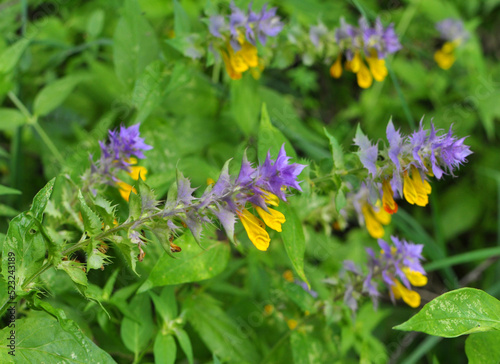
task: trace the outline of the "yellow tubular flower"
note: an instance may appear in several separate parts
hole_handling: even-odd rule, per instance
[[[146,168],[141,166],[131,166],[130,168],[130,172],[127,173],[135,180],[139,180],[139,175],[144,182],[146,179],[146,175],[148,172]]]
[[[342,74],[342,68],[341,59],[341,55],[339,55],[336,60],[332,65],[330,68],[330,75],[334,78],[340,78]]]
[[[350,62],[350,68],[352,72],[357,73],[360,71],[363,64],[359,51],[357,51]]]
[[[404,267],[402,270],[405,275],[413,286],[419,287],[424,286],[426,285],[428,281],[427,277],[419,272],[413,271],[407,267]]]
[[[265,251],[269,248],[270,239],[269,235],[265,229],[265,225],[264,222],[252,214],[246,209],[241,212],[237,213],[245,229],[250,240],[255,246],[258,250]]]
[[[286,220],[284,215],[280,212],[276,210],[269,208],[268,209],[269,212],[266,212],[265,210],[258,206],[254,206],[257,212],[262,219],[265,223],[268,226],[272,229],[278,232],[282,231],[281,223],[282,225]]]
[[[402,298],[404,302],[413,308],[417,308],[420,305],[421,299],[420,295],[416,292],[408,289],[402,284],[398,280],[394,280],[395,285],[391,286],[391,289],[393,293],[395,298],[398,299]]]
[[[382,201],[383,207],[386,212],[390,214],[396,213],[398,209],[398,206],[393,197],[393,191],[391,186],[389,180],[385,179],[382,184],[383,194]]]
[[[378,59],[378,57],[375,52],[375,55],[367,58],[367,61],[369,65],[369,67],[374,79],[379,82],[383,81],[388,74],[387,68],[386,68],[384,59]]]
[[[360,60],[360,67],[358,72],[357,73],[356,72],[358,85],[362,88],[368,88],[372,85],[373,81],[372,75],[364,63]]]
[[[451,42],[446,42],[442,47],[442,48],[436,51],[434,55],[434,59],[440,68],[447,70],[453,65],[456,59],[454,54],[455,44]]]
[[[234,69],[230,60],[228,56],[225,52],[221,52],[222,56],[225,66],[227,72],[231,79],[236,80],[237,80],[241,79],[242,75],[242,73],[238,72]]]
[[[279,199],[277,196],[270,192],[266,191],[263,190],[264,193],[263,197],[264,199],[266,204],[274,206],[279,206]]]
[[[235,54],[239,54],[243,59],[247,65],[248,67],[252,67],[253,68],[258,66],[259,64],[259,60],[256,47],[248,42],[245,41],[245,42],[241,44],[241,49]]]
[[[118,187],[120,194],[127,202],[129,201],[130,193],[132,192],[137,193],[136,189],[132,186],[127,183],[120,181],[115,183]]]
[[[384,237],[384,230],[383,225],[388,225],[391,220],[391,216],[385,210],[381,208],[378,212],[374,211],[373,207],[369,203],[365,203],[361,210],[365,220],[365,225],[370,235],[374,238],[378,239]]]
[[[428,203],[428,195],[431,193],[432,189],[430,185],[426,180],[422,180],[421,176],[417,169],[413,165],[411,168],[411,178],[406,172],[404,176],[404,181],[403,192],[405,199],[411,204],[416,204],[419,206],[426,206]]]

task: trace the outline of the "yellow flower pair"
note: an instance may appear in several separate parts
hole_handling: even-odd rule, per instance
[[[447,70],[453,65],[456,59],[455,54],[455,50],[459,43],[455,41],[453,42],[445,42],[441,48],[437,50],[434,54],[434,59],[440,68]]]
[[[252,203],[252,205],[260,217],[260,219],[254,215],[247,209],[245,208],[237,213],[245,229],[250,240],[258,250],[265,251],[269,248],[270,239],[269,235],[265,229],[266,225],[272,229],[278,232],[282,231],[281,225],[286,221],[285,216],[280,212],[270,208],[266,211],[260,207]],[[277,196],[264,190],[264,198],[267,205],[278,206],[279,204],[279,200]]]
[[[137,158],[131,158],[127,162],[131,164],[130,168],[130,172],[126,173],[134,180],[138,180],[140,176],[143,181],[145,181],[147,172],[148,172],[146,168],[141,166],[136,166],[137,162]],[[137,193],[136,189],[128,183],[119,180],[116,184],[119,190],[121,196],[128,202],[131,192]]]
[[[241,79],[243,73],[249,70],[254,78],[259,78],[264,67],[262,61],[258,56],[256,47],[245,40],[244,36],[240,36],[239,41],[241,48],[236,52],[228,41],[227,46],[227,51],[222,50],[221,52],[227,73],[234,80]]]
[[[366,227],[370,235],[374,238],[378,239],[384,237],[384,225],[388,225],[391,221],[391,215],[384,209],[380,207],[380,201],[377,201],[376,207],[372,206],[368,201],[361,207],[361,211],[363,215]]]
[[[413,165],[410,169],[411,177],[409,173],[405,172],[404,176],[403,193],[406,200],[411,204],[415,204],[419,206],[426,206],[428,203],[428,195],[431,193],[432,189],[430,185],[426,180],[421,177],[420,172]]]
[[[416,292],[412,290],[407,288],[401,283],[396,279],[394,279],[394,284],[391,288],[392,293],[397,300],[402,298],[404,302],[413,308],[420,306],[421,299],[420,295]],[[402,270],[411,284],[412,285],[418,287],[426,285],[428,280],[427,277],[419,272],[413,271],[406,267]]]
[[[374,79],[379,82],[383,81],[388,74],[384,59],[379,59],[376,50],[372,50],[366,59],[368,66],[368,68],[364,62],[359,51],[355,52],[352,60],[346,60],[345,65],[345,69],[356,74],[358,85],[362,88],[369,88],[372,84]],[[331,76],[335,78],[340,78],[342,74],[342,55],[339,55],[331,67],[330,72]]]

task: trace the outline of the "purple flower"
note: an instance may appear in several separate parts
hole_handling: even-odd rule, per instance
[[[361,41],[360,32],[359,28],[358,28],[346,23],[343,17],[340,20],[340,27],[335,30],[335,39],[341,50],[341,51],[345,53],[347,60],[352,60],[355,52],[361,50]]]
[[[328,33],[328,29],[326,28],[324,24],[321,23],[316,26],[311,26],[309,32],[309,36],[311,41],[316,48],[319,48],[321,39],[322,38]]]
[[[359,22],[363,38],[365,50],[368,55],[370,55],[370,49],[375,49],[377,52],[378,59],[383,59],[388,55],[396,52],[402,48],[394,29],[394,25],[392,24],[385,28],[378,17],[376,20],[375,27],[371,28],[365,19],[361,18]]]
[[[261,43],[265,45],[267,40],[268,36],[272,37],[276,36],[280,33],[283,28],[284,24],[280,20],[280,19],[276,14],[277,9],[276,7],[266,10],[267,5],[264,5],[262,9],[259,17],[255,23],[255,27],[258,38]]]
[[[84,176],[91,190],[95,191],[93,185],[105,183],[112,185],[119,181],[116,176],[119,170],[123,170],[127,172],[131,172],[131,166],[134,164],[133,157],[141,159],[145,158],[143,152],[152,149],[152,146],[145,144],[144,139],[140,137],[139,128],[141,124],[136,124],[127,128],[122,125],[119,130],[110,130],[108,133],[108,141],[99,141],[101,152],[101,157],[95,164],[90,156],[92,162],[90,171],[90,175]]]
[[[377,170],[376,163],[378,156],[378,148],[377,144],[373,145],[370,141],[362,132],[359,127],[354,138],[354,144],[359,147],[358,155],[364,167],[370,172],[373,177],[377,174]]]
[[[308,287],[307,283],[304,282],[296,279],[295,281],[294,279],[294,283],[300,286],[301,287],[314,298],[316,298],[318,297],[318,293],[317,292],[313,290]]]
[[[455,42],[461,43],[466,41],[469,37],[469,33],[465,29],[464,24],[461,20],[457,19],[448,18],[436,23],[435,27],[439,32],[442,39],[449,42]]]
[[[210,33],[216,37],[223,39],[223,37],[221,33],[221,31],[225,30],[227,26],[223,15],[214,15],[210,17],[209,22],[209,29]]]

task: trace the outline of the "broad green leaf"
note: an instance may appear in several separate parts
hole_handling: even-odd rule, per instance
[[[119,20],[114,34],[113,57],[117,76],[128,88],[132,88],[132,86],[149,64],[157,58],[159,49],[154,30],[144,17],[137,0],[125,0],[122,15]]]
[[[297,156],[291,144],[285,136],[281,132],[281,131],[272,125],[265,102],[262,105],[260,125],[258,135],[258,159],[262,164],[267,155],[268,151],[270,151],[272,157],[276,158],[282,145],[285,144],[285,148],[287,155],[296,159]]]
[[[0,74],[5,74],[13,70],[15,66],[18,62],[24,51],[29,44],[30,43],[30,39],[25,38],[18,41],[3,51],[0,55]]]
[[[243,332],[232,318],[230,318],[227,314],[211,296],[204,294],[190,296],[184,303],[184,308],[187,312],[187,318],[189,322],[194,328],[208,348],[223,361],[228,361],[234,363],[255,363],[259,362],[259,356],[255,347],[250,338],[252,336]]]
[[[282,203],[277,209],[285,215],[286,221],[282,226],[282,231],[281,235],[285,249],[289,257],[296,272],[300,278],[310,286],[310,285],[305,275],[304,268],[305,238],[301,222],[293,208],[288,204]]]
[[[0,108],[0,130],[7,131],[5,130],[13,131],[19,126],[23,125],[26,121],[26,117],[19,111],[15,109],[9,108]]]
[[[85,232],[86,231],[90,237],[94,237],[102,232],[102,222],[99,217],[87,204],[80,190],[78,196],[80,204],[80,210],[83,220]]]
[[[82,81],[82,76],[78,75],[71,75],[53,82],[45,86],[36,96],[34,101],[33,110],[35,115],[40,116],[46,115],[63,103],[65,99],[69,96],[78,83]]]
[[[150,290],[149,293],[152,299],[156,310],[160,315],[167,323],[177,318],[178,314],[177,302],[176,300],[174,287],[170,286],[162,287],[160,297]]]
[[[95,9],[91,14],[88,20],[86,30],[88,35],[92,38],[94,38],[98,36],[102,31],[104,24],[105,17],[105,13],[103,9]]]
[[[139,294],[133,297],[129,305],[130,310],[134,313],[136,317],[140,317],[139,321],[132,320],[131,318],[125,317],[122,322],[120,331],[121,337],[126,347],[130,350],[137,356],[141,351],[145,349],[153,335],[153,330],[154,326],[152,316],[150,299],[148,294]]]
[[[493,330],[500,330],[500,301],[481,290],[470,288],[462,288],[444,294],[436,298],[424,306],[421,311],[404,323],[393,328],[404,331],[418,331],[437,336],[446,337],[454,337],[462,335]]]
[[[0,185],[0,195],[18,195],[22,194],[22,192],[16,189],[11,188],[3,185]]]
[[[29,212],[24,212],[12,219],[9,224],[7,235],[3,244],[2,257],[2,272],[9,272],[9,257],[15,258],[15,262],[16,270],[15,274],[16,290],[19,295],[27,293],[23,290],[24,281],[37,272],[45,259],[46,249],[45,235],[39,229],[35,219],[41,220],[43,212],[52,193],[55,177],[34,197],[32,206]]]
[[[134,122],[139,123],[143,122],[155,108],[161,104],[162,90],[165,89],[167,76],[166,78],[162,68],[162,64],[160,60],[157,60],[148,65],[144,71],[135,83],[132,95],[132,103],[138,111]]]
[[[231,90],[230,100],[231,98],[231,109],[235,122],[246,135],[249,135],[253,133],[258,122],[258,118],[260,102],[259,94],[257,91],[257,82],[247,75],[237,81],[232,81],[230,84]]]
[[[160,330],[156,337],[154,345],[154,354],[155,362],[165,364],[175,363],[177,348],[174,338],[171,334],[163,334]]]
[[[183,35],[187,35],[190,31],[191,26],[189,18],[187,14],[180,3],[176,0],[173,1],[174,7],[174,27],[175,37],[179,37]]]
[[[175,336],[176,336],[180,346],[185,354],[188,360],[189,364],[193,364],[193,352],[192,345],[190,339],[188,335],[183,329],[176,327],[174,328]]]
[[[207,249],[201,249],[196,242],[192,234],[186,233],[175,241],[176,245],[180,246],[182,251],[176,254],[177,259],[173,259],[167,254],[162,255],[152,270],[147,280],[139,290],[140,293],[153,287],[201,281],[215,276],[224,270],[229,260],[229,245],[215,240],[203,241],[202,245]]]
[[[46,314],[43,315],[39,314],[37,316],[18,319],[15,323],[15,358],[7,353],[13,348],[4,347],[0,352],[0,362],[5,363],[15,362],[17,364],[48,363],[62,362],[73,363],[115,363],[111,356],[97,346],[85,335],[81,331],[74,321],[70,320],[63,320],[64,327],[54,318]],[[0,333],[5,343],[10,334],[11,328],[5,327]]]
[[[343,150],[341,146],[338,142],[336,138],[330,134],[328,132],[326,128],[324,128],[324,132],[327,137],[328,137],[329,141],[335,168],[338,169],[344,169],[344,157]]]
[[[469,364],[498,364],[500,361],[500,331],[489,331],[491,332],[478,333],[470,335],[466,340],[465,345],[465,350]]]

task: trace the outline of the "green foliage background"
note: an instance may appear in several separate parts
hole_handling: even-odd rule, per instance
[[[205,186],[207,177],[216,179],[226,160],[234,158],[229,170],[236,172],[245,149],[250,160],[262,160],[269,148],[274,156],[284,140],[289,154],[310,166],[306,171],[328,171],[333,165],[328,134],[334,136],[346,151],[352,151],[352,141],[358,123],[371,139],[384,138],[388,119],[408,134],[423,116],[445,130],[452,125],[456,135],[465,136],[474,153],[456,177],[432,183],[431,204],[423,209],[402,203],[388,231],[423,245],[431,281],[421,294],[425,302],[447,291],[468,285],[500,298],[498,251],[500,244],[500,176],[499,164],[500,72],[499,33],[500,0],[443,2],[438,0],[372,1],[273,1],[286,25],[274,48],[263,50],[274,55],[258,81],[246,74],[241,81],[231,81],[208,54],[199,61],[183,56],[190,35],[202,40],[207,36],[206,15],[228,8],[228,2],[138,0],[114,1],[20,1],[0,3],[0,182],[13,190],[0,190],[1,241],[11,219],[29,208],[34,197],[54,176],[68,174],[75,180],[89,167],[89,153],[99,156],[98,140],[105,140],[109,128],[141,122],[141,134],[153,148],[142,163],[148,170],[148,184],[159,198],[165,198],[178,170],[190,178],[193,186]],[[391,330],[416,311],[385,301],[375,313],[370,302],[362,306],[355,319],[341,302],[328,301],[325,318],[316,314],[318,306],[309,294],[281,278],[284,271],[292,268],[298,277],[306,278],[322,299],[329,299],[329,288],[321,280],[336,276],[344,259],[365,261],[364,247],[377,245],[362,228],[326,233],[321,226],[308,223],[313,206],[328,204],[328,197],[316,194],[305,174],[304,194],[291,198],[285,214],[292,233],[274,234],[269,253],[262,253],[253,248],[239,226],[239,245],[222,244],[215,228],[206,232],[202,250],[188,233],[179,238],[183,250],[178,260],[170,258],[159,244],[148,244],[145,261],[136,265],[137,275],[129,268],[125,256],[112,246],[113,264],[88,273],[88,287],[84,298],[64,271],[51,269],[41,275],[45,293],[29,308],[23,300],[18,308],[18,331],[24,326],[41,334],[18,346],[19,354],[54,334],[64,345],[54,341],[45,353],[25,354],[25,363],[49,359],[48,352],[61,350],[71,362],[72,350],[85,362],[215,362],[248,363],[388,362],[464,362],[464,337],[452,341]],[[366,90],[359,89],[351,73],[336,81],[328,75],[329,65],[317,58],[311,67],[303,65],[297,50],[287,42],[286,32],[291,23],[307,28],[321,20],[331,29],[337,26],[342,16],[354,24],[362,13],[372,20],[379,14],[385,24],[394,22],[403,47],[388,63],[390,77]],[[456,64],[446,72],[437,67],[432,57],[438,43],[434,23],[448,17],[463,18],[471,37],[458,51]],[[126,219],[127,206],[116,191],[109,190],[108,197],[113,199]],[[66,267],[73,281],[83,280],[80,270]],[[292,319],[302,323],[300,330],[290,330],[286,322]],[[45,258],[44,252],[34,252],[38,261]],[[258,10],[265,2],[258,0],[252,6]],[[2,347],[1,361],[10,360]],[[272,305],[273,312],[265,312],[266,305]]]

